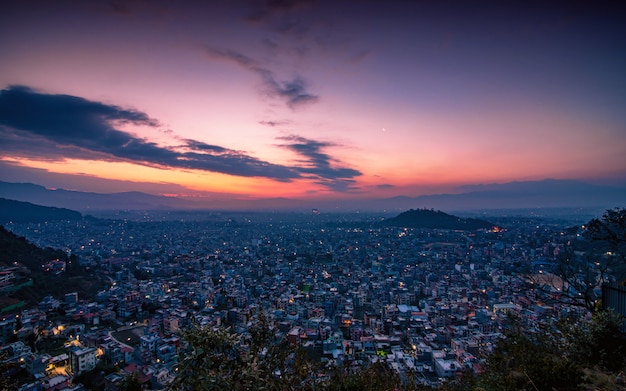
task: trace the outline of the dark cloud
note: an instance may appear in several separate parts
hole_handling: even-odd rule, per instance
[[[282,99],[286,102],[289,107],[294,108],[308,104],[317,102],[319,97],[308,92],[306,83],[303,78],[297,76],[290,80],[284,81],[278,80],[272,71],[263,67],[255,60],[241,53],[230,50],[223,50],[206,47],[206,51],[211,57],[230,61],[245,69],[258,75],[262,81],[265,92],[270,96]]]
[[[13,86],[0,92],[0,152],[7,154],[19,153],[22,157],[43,157],[47,159],[81,158],[80,159],[129,161],[150,166],[203,170],[247,177],[265,177],[283,181],[289,181],[302,176],[294,168],[268,163],[240,152],[194,140],[184,140],[184,144],[176,147],[165,147],[114,128],[123,124],[131,124],[156,128],[159,124],[144,113],[88,100],[76,96],[43,94],[21,86]]]
[[[173,11],[174,2],[170,3],[169,2],[137,0],[109,0],[108,3],[110,10],[114,15],[121,17],[140,17],[142,13],[149,12],[155,15],[161,16],[175,12]]]
[[[369,48],[361,46],[355,36],[343,27],[345,23],[346,12],[355,15],[363,15],[362,12],[368,13],[369,11],[351,9],[343,3],[337,7],[329,7],[326,3],[303,0],[299,1],[252,1],[251,6],[252,12],[245,15],[243,20],[252,23],[264,33],[260,39],[260,43],[274,58],[279,57],[295,58],[299,62],[309,62],[312,56],[321,57],[341,58],[349,66],[358,65],[368,60],[375,53]],[[385,12],[376,8],[375,13]],[[367,4],[366,8],[370,8],[374,4]]]
[[[69,158],[111,161],[125,161],[154,167],[202,170],[246,177],[263,177],[286,182],[299,178],[309,179],[333,191],[354,191],[355,177],[362,175],[358,170],[340,166],[325,150],[336,145],[332,143],[316,141],[293,135],[279,138],[283,142],[279,146],[292,151],[300,157],[294,166],[277,165],[257,159],[242,152],[192,139],[180,139],[179,145],[165,147],[116,128],[124,124],[146,126],[158,131],[158,122],[140,111],[123,108],[68,95],[57,95],[40,93],[24,86],[13,86],[0,91],[0,156],[57,161]],[[277,126],[288,121],[265,121],[268,126]]]
[[[58,136],[71,138],[77,136],[115,138],[119,136],[118,132],[108,125],[113,122],[120,123],[130,123],[155,127],[159,125],[157,121],[138,111],[125,109],[112,105],[89,101],[82,98],[68,95],[53,95],[41,94],[23,86],[12,86],[0,92],[0,117],[4,125],[16,128],[27,128],[42,135],[51,134]]]
[[[191,149],[189,150],[202,151],[209,151],[219,153],[223,153],[228,151],[227,149],[222,147],[208,144],[195,140],[189,139],[185,139],[185,144],[182,146]]]
[[[318,97],[307,92],[306,89],[306,84],[304,80],[296,76],[293,80],[285,82],[274,82],[270,88],[278,95],[282,97],[288,102],[289,106],[298,106],[310,103],[317,102]]]
[[[310,6],[314,4],[314,0],[266,0],[260,2],[265,8],[269,12],[288,11]]]
[[[378,189],[382,190],[395,188],[397,186],[390,184],[379,184],[375,186]]]
[[[347,179],[335,179],[331,180],[322,178],[314,183],[316,183],[329,189],[335,192],[350,193],[360,192],[360,190],[355,186],[356,182],[355,180]]]
[[[259,1],[251,1],[250,3],[251,11],[244,16],[245,21],[256,23],[265,23],[283,25],[289,20],[293,20],[294,15],[296,12],[308,9],[314,4],[314,0],[263,0]]]
[[[337,146],[332,143],[316,141],[297,136],[280,137],[279,140],[286,142],[278,146],[293,151],[303,158],[297,161],[298,165],[297,170],[305,176],[312,178],[319,184],[336,191],[345,191],[354,190],[353,186],[356,182],[352,179],[361,175],[360,171],[351,168],[343,167],[336,167],[337,161],[323,151],[327,148]]]
[[[45,161],[58,161],[70,158],[92,160],[103,160],[107,161],[120,159],[114,159],[111,155],[97,152],[72,145],[52,141],[44,137],[2,126],[0,126],[0,155],[9,156],[13,156],[17,155],[22,158]]]

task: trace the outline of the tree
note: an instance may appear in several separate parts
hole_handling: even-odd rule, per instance
[[[611,279],[610,272],[610,267],[604,262],[597,261],[597,256],[592,252],[586,252],[582,254],[578,254],[573,250],[571,246],[566,246],[563,250],[556,258],[555,274],[561,283],[554,297],[561,303],[577,306],[581,306],[587,309],[592,313],[596,311],[599,298],[597,288]]]
[[[504,332],[504,336],[497,344],[493,352],[487,358],[485,371],[477,379],[477,389],[505,391],[522,390],[578,390],[583,381],[583,372],[577,364],[567,358],[555,334],[546,331],[532,334],[525,331],[517,319],[512,319],[513,325]]]
[[[612,313],[605,311],[597,311],[590,322],[573,322],[568,319],[562,319],[557,322],[532,331],[525,329],[519,318],[510,315],[511,326],[504,330],[503,335],[496,345],[492,353],[486,356],[486,363],[483,371],[475,375],[466,373],[460,379],[449,382],[437,389],[441,391],[469,391],[488,390],[501,391],[526,390],[530,391],[581,390],[609,390],[624,389],[625,384],[621,374],[626,370],[626,337],[619,332],[619,319]]]
[[[190,345],[186,355],[178,369],[176,378],[170,386],[171,390],[279,390],[283,391],[308,390],[416,390],[410,381],[402,384],[400,376],[394,372],[382,361],[364,368],[356,367],[336,368],[332,370],[321,367],[319,363],[308,359],[305,351],[290,344],[285,338],[276,338],[276,330],[267,319],[264,312],[259,311],[256,323],[246,334],[235,334],[228,328],[213,328],[194,325],[183,333],[183,339]],[[317,377],[318,373],[330,375]]]
[[[120,385],[120,391],[142,391],[143,389],[142,384],[137,374],[133,373],[134,374],[127,375],[122,381]]]
[[[626,269],[626,208],[607,209],[600,219],[592,219],[586,226],[585,236],[598,245],[600,249],[604,250],[604,261],[613,271],[617,273],[616,277],[623,281]]]
[[[561,250],[555,258],[552,266],[535,274],[530,274],[527,279],[531,283],[533,288],[546,293],[553,301],[586,308],[592,313],[598,310],[599,289],[603,284],[623,280],[626,273],[626,209],[608,209],[600,219],[593,219],[583,226],[583,236],[586,241],[569,241],[561,246]]]
[[[324,389],[330,391],[366,391],[389,390],[402,390],[415,389],[414,383],[407,380],[404,385],[399,375],[383,362],[376,362],[365,367],[349,368],[351,367],[336,368],[328,382],[324,384]]]
[[[577,253],[569,244],[564,246],[552,262],[548,262],[541,270],[528,272],[525,277],[529,290],[535,290],[542,294],[542,299],[546,301],[587,308],[591,312],[596,311],[598,298],[597,288],[609,277],[603,265],[598,262],[593,262],[594,258],[588,253]]]
[[[257,322],[246,335],[233,333],[229,328],[214,328],[194,325],[183,333],[183,338],[189,345],[189,350],[178,369],[178,373],[171,387],[174,390],[286,390],[312,390],[315,379],[309,375],[315,372],[313,364],[307,360],[303,352],[290,345],[285,339],[276,340],[276,331],[269,323],[263,311],[259,311]]]
[[[626,240],[626,208],[607,209],[600,219],[594,218],[586,225],[589,238],[596,241],[605,241],[611,248],[615,252],[621,254],[621,258],[625,260]]]
[[[18,362],[10,362],[6,361],[8,355],[5,351],[0,351],[0,390],[5,390],[16,389],[18,385],[17,379],[12,375],[18,371],[20,366]]]
[[[619,331],[622,320],[621,316],[609,310],[602,310],[595,313],[591,322],[579,324],[573,324],[569,322],[563,322],[560,329],[568,346],[568,352],[570,359],[587,367],[598,367],[603,370],[611,372],[617,372],[626,370],[626,336]]]

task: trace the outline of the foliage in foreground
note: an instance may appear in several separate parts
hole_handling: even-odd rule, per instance
[[[252,328],[249,335],[232,334],[229,329],[216,329],[195,327],[185,332],[183,336],[190,346],[190,351],[179,367],[179,373],[171,388],[175,390],[283,390],[310,389],[305,386],[313,381],[309,375],[313,372],[309,361],[305,360],[302,354],[291,347],[286,340],[274,340],[275,333],[268,325],[263,313],[260,313],[258,325]]]
[[[261,312],[259,324],[246,336],[231,333],[228,329],[195,327],[185,332],[184,338],[189,342],[190,350],[180,367],[178,376],[170,388],[176,390],[324,390],[336,391],[365,390],[426,390],[424,386],[416,385],[409,375],[402,378],[382,361],[365,367],[324,368],[306,357],[305,352],[290,345],[284,340],[276,340],[275,333]],[[484,370],[480,374],[465,373],[439,387],[440,391],[517,390],[541,391],[546,390],[609,390],[626,388],[626,384],[620,384],[626,369],[626,338],[617,328],[620,320],[615,314],[607,312],[596,313],[592,322],[576,323],[564,321],[535,333],[524,332],[515,320],[491,355],[485,358]]]
[[[248,335],[238,335],[225,328],[194,327],[186,331],[182,337],[189,343],[189,351],[179,367],[176,379],[170,386],[171,390],[325,390],[333,391],[370,390],[396,390],[409,389],[400,380],[399,376],[383,363],[376,363],[365,368],[323,368],[320,363],[309,359],[305,351],[289,344],[285,339],[276,339],[275,329],[269,327],[263,311],[259,315],[258,326],[253,327]]]
[[[622,319],[614,313],[607,311],[596,312],[591,322],[574,322],[564,319],[554,326],[535,333],[524,332],[518,323],[504,333],[504,337],[491,354],[486,359],[485,371],[474,376],[468,374],[458,381],[447,384],[442,388],[447,391],[466,391],[489,390],[500,391],[527,390],[531,391],[602,390],[626,389],[624,373],[626,369],[626,337],[619,330],[619,325]]]

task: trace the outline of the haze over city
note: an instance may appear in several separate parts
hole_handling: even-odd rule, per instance
[[[451,2],[295,1],[214,1],[210,2],[126,1],[35,1],[13,2],[3,7],[0,33],[0,181],[29,182],[52,188],[104,193],[134,191],[196,199],[227,199],[250,200],[279,197],[317,200],[378,198],[462,192],[467,186],[552,179],[580,181],[623,188],[626,182],[626,25],[623,11],[609,2],[553,5],[520,3],[463,4]]]

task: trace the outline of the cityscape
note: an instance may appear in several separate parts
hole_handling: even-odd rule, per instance
[[[93,279],[94,285],[78,293],[75,286],[60,285],[72,270],[69,263],[57,259],[41,265],[43,272],[60,286],[36,303],[19,302],[3,308],[0,324],[4,362],[21,364],[12,370],[24,383],[15,386],[20,390],[71,390],[94,389],[121,390],[127,376],[135,376],[143,389],[164,389],[172,384],[190,349],[182,334],[187,328],[227,329],[238,335],[249,335],[261,319],[270,323],[276,338],[304,351],[309,359],[321,365],[313,375],[322,380],[330,369],[383,363],[401,377],[424,387],[438,387],[467,371],[479,374],[515,314],[527,333],[534,333],[564,318],[572,322],[589,322],[602,294],[602,284],[616,283],[615,272],[599,280],[595,274],[593,289],[587,292],[576,291],[569,281],[541,285],[543,276],[556,276],[563,254],[573,250],[581,260],[587,250],[584,223],[579,216],[510,216],[491,219],[492,228],[469,230],[409,228],[380,224],[391,218],[374,214],[325,214],[315,210],[309,213],[199,212],[190,216],[188,212],[126,212],[123,219],[86,218],[5,225],[8,230],[40,247],[61,249],[86,272],[79,279]],[[3,259],[2,284],[5,296],[24,283],[29,274],[21,263]],[[583,293],[592,300],[591,308],[584,305]]]

